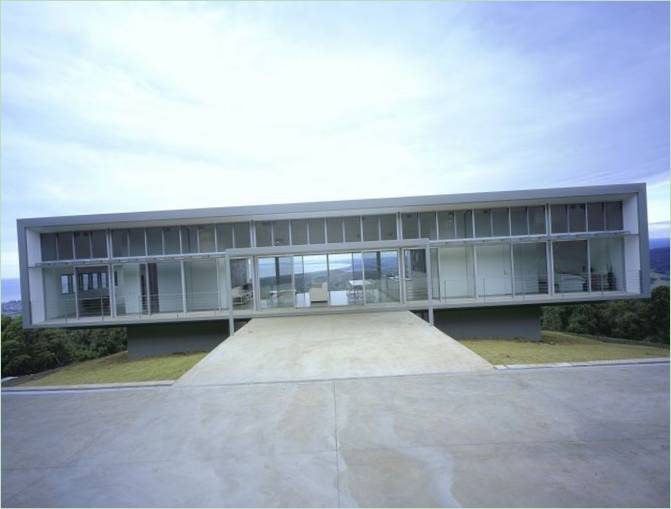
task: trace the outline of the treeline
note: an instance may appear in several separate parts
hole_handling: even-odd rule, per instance
[[[126,328],[99,328],[75,330],[57,329],[23,329],[21,317],[12,317],[3,315],[1,321],[2,332],[1,343],[2,376],[21,376],[59,367],[75,362],[97,358],[125,350],[127,346]]]
[[[620,300],[603,303],[566,305],[560,306],[547,306],[543,308],[542,319],[542,329],[547,330],[552,330],[634,340],[669,344],[669,286],[660,286],[652,290],[651,299]]]

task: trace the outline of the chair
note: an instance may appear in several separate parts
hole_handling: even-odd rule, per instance
[[[321,286],[311,287],[309,291],[310,299],[310,303],[323,302],[328,302],[328,286],[327,282],[323,282]]]

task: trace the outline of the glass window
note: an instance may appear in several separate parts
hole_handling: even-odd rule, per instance
[[[547,294],[548,288],[546,250],[546,244],[542,242],[540,243],[529,243],[513,244],[514,286],[515,294],[521,295],[532,294]]]
[[[491,245],[480,245],[476,246],[476,255],[478,275],[477,287],[478,295],[484,296],[503,295],[512,295],[512,270],[510,248],[510,244],[493,244]]]
[[[343,242],[342,222],[342,218],[327,218],[326,222],[327,224],[327,238],[329,243],[338,243]]]
[[[197,244],[198,240],[198,231],[196,226],[182,226],[180,230],[181,230],[181,241],[182,253],[198,253],[198,248]]]
[[[164,254],[180,254],[180,244],[179,231],[178,227],[164,227],[163,229]]]
[[[260,247],[272,246],[272,224],[269,220],[255,223],[256,237],[256,245]]]
[[[107,241],[106,232],[103,230],[99,230],[91,232],[92,238],[92,258],[105,258],[108,256],[107,251]]]
[[[150,263],[148,266],[150,298],[150,307],[151,313],[172,312],[179,312],[183,311],[181,271],[181,265],[179,261],[169,261],[171,262]]]
[[[361,231],[360,216],[352,216],[344,218],[345,232],[345,242],[361,242]]]
[[[129,229],[130,256],[146,256],[145,247],[145,233],[143,228]]]
[[[427,238],[431,240],[437,240],[436,212],[423,212],[419,214],[420,224],[420,234],[421,238]]]
[[[59,260],[69,260],[74,259],[73,248],[73,235],[70,231],[65,233],[57,233],[58,243],[58,250]]]
[[[602,202],[597,202],[595,203],[587,203],[588,227],[589,231],[604,231],[604,207]]]
[[[295,303],[294,290],[292,280],[292,274],[293,256],[283,256],[279,257],[258,258],[259,301],[261,308],[294,307]]]
[[[474,275],[474,250],[473,246],[450,246],[438,248],[439,279],[440,278],[438,291],[433,293],[441,296],[442,299],[473,297],[475,288]]]
[[[571,204],[568,206],[569,212],[569,232],[582,232],[586,231],[586,215],[585,204]]]
[[[591,289],[593,291],[625,291],[624,255],[624,247],[622,238],[598,238],[589,240]]]
[[[162,255],[163,253],[162,228],[146,228],[148,254],[151,256],[156,255]]]
[[[491,214],[490,209],[475,209],[475,231],[476,237],[488,237],[492,236]]]
[[[568,232],[567,207],[566,205],[552,205],[550,210],[551,216],[551,221],[552,233],[564,233]]]
[[[623,224],[622,201],[617,201],[615,202],[605,202],[606,229],[610,231],[623,230]]]
[[[545,215],[545,206],[541,205],[542,206],[534,206],[528,207],[528,214],[529,234],[546,234]]]
[[[418,213],[402,213],[401,215],[402,223],[403,239],[415,239],[419,238],[418,217]]]
[[[90,233],[88,232],[74,232],[75,250],[75,255],[77,259],[82,259],[91,258]]]
[[[553,242],[553,251],[555,278],[555,293],[582,292],[588,290],[587,271],[587,241],[582,240],[580,241],[571,241]]]
[[[309,244],[324,244],[325,240],[324,219],[318,218],[308,220],[309,238]]]
[[[529,231],[528,229],[527,216],[527,207],[513,207],[510,209],[511,229],[511,233],[513,236],[524,235],[528,235]]]
[[[376,241],[380,239],[380,233],[378,227],[378,216],[362,216],[363,234],[363,241]]]
[[[374,252],[363,252],[364,281],[366,282],[364,287],[366,304],[376,303],[398,302],[400,298],[400,293],[398,267],[398,256],[397,251],[378,251]]]
[[[231,298],[234,309],[248,309],[252,307],[253,303],[253,289],[251,273],[251,260],[247,258],[230,259],[231,285]]]
[[[287,246],[290,244],[289,239],[289,220],[283,220],[281,221],[275,221],[273,224],[273,241],[275,246]]]
[[[426,260],[424,249],[408,249],[403,251],[404,255],[405,284],[406,290],[406,301],[416,301],[427,300],[428,296],[427,283]]]
[[[307,245],[307,220],[303,219],[291,220],[291,233],[292,245]]]
[[[129,257],[128,230],[112,230],[112,239],[113,257]]]
[[[365,285],[363,282],[362,269],[362,257],[361,253],[338,253],[328,255],[328,266],[329,264],[328,281],[329,303],[331,306],[350,305],[362,305],[364,301],[363,293]]]
[[[233,227],[235,246],[237,248],[247,248],[251,247],[250,230],[250,226],[249,222],[243,222],[239,223],[234,223]]]
[[[308,307],[328,306],[328,282],[327,259],[327,255],[297,255],[292,258],[294,258],[294,275],[296,295],[296,306],[301,308]]]
[[[216,259],[184,261],[184,276],[187,311],[198,311],[219,309],[219,294],[217,284],[217,274]]]
[[[398,240],[397,232],[396,215],[392,214],[380,216],[381,236],[381,240]]]
[[[456,228],[456,238],[473,238],[472,210],[463,210],[461,211],[454,211],[455,218]]]
[[[41,251],[41,261],[52,261],[57,260],[57,235],[54,233],[40,233]]]
[[[455,219],[454,212],[450,211],[442,211],[438,213],[439,232],[440,239],[455,239]]]
[[[491,210],[492,216],[492,232],[493,236],[510,236],[509,223],[509,213],[508,208],[497,208]]]
[[[204,253],[211,252],[215,251],[214,225],[201,225],[197,227],[198,231],[199,241],[199,252]]]
[[[61,294],[63,295],[73,293],[72,282],[72,274],[60,274]]]
[[[217,244],[217,251],[224,251],[230,249],[234,247],[233,238],[233,224],[216,224]]]

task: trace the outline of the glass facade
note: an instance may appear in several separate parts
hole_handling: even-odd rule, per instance
[[[264,310],[335,306],[380,305],[423,302],[429,298],[429,280],[434,301],[522,298],[583,293],[627,292],[627,283],[637,276],[626,271],[626,236],[622,201],[607,201],[448,210],[251,221],[42,233],[38,236],[42,262],[52,262],[42,267],[44,320],[81,318],[140,317],[164,313],[214,313],[227,310]],[[230,268],[224,251],[249,247],[268,248],[230,259]],[[296,253],[273,254],[273,247],[303,246]],[[361,242],[389,242],[369,249],[352,247]],[[426,261],[427,240],[431,259]],[[563,234],[559,239],[545,234]]]

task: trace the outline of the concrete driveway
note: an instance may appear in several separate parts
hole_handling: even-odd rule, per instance
[[[217,347],[178,381],[178,385],[208,385],[278,381],[322,380],[327,379],[472,371],[492,369],[491,364],[449,336],[408,311],[353,313],[333,315],[255,318]]]
[[[367,378],[312,382],[145,389],[41,394],[5,393],[2,397],[2,506],[143,506],[147,507],[266,506],[619,506],[623,507],[668,506],[669,502],[669,364],[475,372],[468,374]]]

